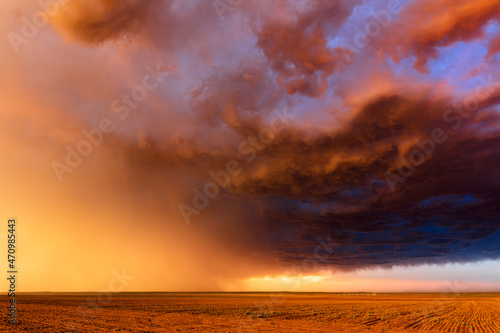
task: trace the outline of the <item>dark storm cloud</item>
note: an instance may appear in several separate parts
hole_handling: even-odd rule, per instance
[[[247,18],[234,27],[242,32],[226,44],[243,39],[241,49],[235,50],[223,43],[213,45],[207,42],[217,30],[231,31],[231,25],[222,27],[210,2],[179,10],[173,1],[110,1],[78,2],[65,9],[72,14],[62,19],[55,25],[74,38],[92,44],[116,40],[128,33],[161,49],[179,50],[189,43],[192,53],[179,60],[211,68],[196,72],[189,63],[184,73],[201,78],[178,99],[186,98],[188,121],[179,121],[175,129],[164,130],[165,114],[170,115],[169,122],[177,121],[167,98],[137,117],[146,124],[138,145],[137,136],[114,134],[109,146],[122,157],[124,182],[136,191],[147,191],[161,203],[178,195],[180,202],[192,203],[191,187],[203,189],[210,172],[224,170],[228,161],[237,160],[242,169],[210,204],[193,217],[193,225],[203,230],[209,239],[216,239],[228,250],[239,254],[258,253],[272,260],[295,264],[314,257],[318,239],[326,240],[319,263],[334,269],[349,270],[367,267],[474,261],[500,257],[497,244],[500,240],[500,141],[498,107],[500,100],[498,90],[482,101],[478,109],[465,115],[448,111],[466,97],[459,92],[439,88],[440,82],[412,73],[396,74],[383,58],[384,53],[396,60],[413,57],[419,72],[427,72],[427,62],[440,56],[438,50],[461,42],[482,38],[488,22],[498,20],[500,1],[417,1],[401,13],[399,20],[385,30],[373,49],[368,48],[358,55],[355,64],[346,64],[342,50],[329,47],[328,42],[361,2],[337,1],[309,1],[301,12],[284,6],[293,2],[249,4],[233,15]],[[287,124],[266,143],[253,146],[247,142],[269,124],[274,108],[284,108],[302,118]],[[326,120],[318,124],[307,118],[307,107],[315,108],[321,101]],[[374,80],[369,92],[360,92],[357,87],[371,79],[372,72],[396,84],[388,85],[382,80]],[[407,162],[418,148],[423,151],[422,163],[408,171]],[[435,129],[440,129],[440,139],[429,152],[419,144],[434,137]],[[358,98],[351,104],[347,98],[336,104],[323,101],[327,92],[340,100],[350,93]],[[230,62],[222,55],[227,48],[240,58]],[[490,58],[498,49],[498,39],[489,42]],[[168,188],[174,178],[187,188]],[[208,54],[221,56],[220,67]],[[397,176],[391,186],[387,180],[388,173]],[[333,81],[343,94],[335,95]],[[450,15],[441,15],[448,8]]]
[[[500,253],[491,249],[500,239],[499,177],[500,157],[500,137],[497,132],[486,137],[481,134],[472,118],[465,123],[461,132],[446,131],[449,140],[437,145],[432,157],[419,166],[392,193],[384,181],[384,173],[401,164],[400,157],[407,160],[408,156],[399,147],[414,135],[429,136],[433,128],[450,126],[445,121],[431,118],[446,109],[444,102],[432,105],[426,100],[409,100],[392,95],[369,104],[351,123],[344,133],[337,133],[306,142],[300,139],[301,133],[285,134],[289,137],[276,139],[271,146],[261,153],[263,163],[268,170],[265,176],[248,175],[234,191],[266,198],[276,205],[260,218],[267,223],[274,221],[285,222],[301,230],[292,241],[287,238],[279,256],[284,260],[296,263],[315,256],[313,251],[318,244],[317,236],[323,239],[331,238],[333,246],[324,248],[328,258],[321,262],[326,265],[340,265],[349,269],[373,265],[413,265],[425,263],[461,262],[500,257]],[[500,125],[499,116],[491,116],[489,126]],[[331,166],[331,159],[336,159],[335,168]]]

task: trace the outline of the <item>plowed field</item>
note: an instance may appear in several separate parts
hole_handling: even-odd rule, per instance
[[[0,301],[4,313],[0,326],[0,332],[217,332],[451,332],[500,332],[500,294],[393,294],[383,295],[361,294],[293,293],[276,294],[260,293],[130,293],[121,295],[69,294],[20,295],[17,299],[18,323],[13,325],[7,323],[7,296],[1,296]]]

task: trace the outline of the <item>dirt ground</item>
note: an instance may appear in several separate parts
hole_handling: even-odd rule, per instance
[[[0,332],[461,332],[500,332],[500,294],[339,294],[317,293],[133,293],[100,295],[90,293],[86,294],[26,294],[17,296],[17,325],[9,324],[7,314],[8,296],[0,296],[0,304],[3,315],[0,325]]]

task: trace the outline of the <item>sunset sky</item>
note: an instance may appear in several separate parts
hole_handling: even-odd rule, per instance
[[[0,0],[0,218],[0,248],[6,254],[7,219],[17,218],[18,291],[276,291],[500,291],[500,0],[374,0],[41,0]],[[1,260],[0,270],[7,271],[7,260]],[[7,291],[7,281],[3,278],[0,286]]]

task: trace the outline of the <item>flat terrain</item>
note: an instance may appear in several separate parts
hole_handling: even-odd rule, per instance
[[[18,308],[18,325],[7,324],[7,296],[0,296],[3,317],[0,323],[0,332],[461,332],[500,332],[500,294],[347,294],[313,293],[130,293],[108,295],[86,294],[26,294],[17,296]]]

